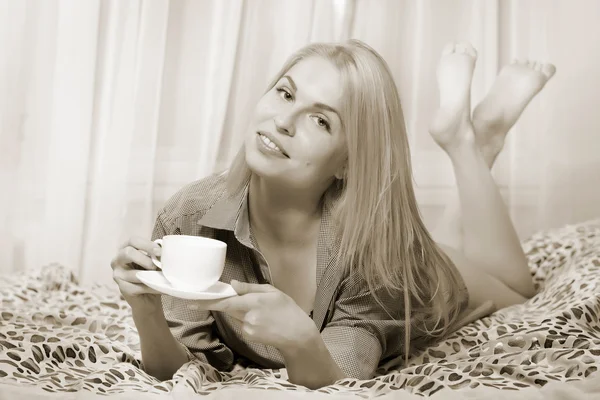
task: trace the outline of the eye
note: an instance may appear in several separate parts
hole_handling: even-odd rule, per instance
[[[287,101],[291,101],[293,98],[292,94],[286,89],[284,88],[277,88],[276,90],[283,99]]]
[[[313,119],[318,126],[324,128],[328,131],[330,131],[331,127],[327,120],[319,116],[312,116]]]

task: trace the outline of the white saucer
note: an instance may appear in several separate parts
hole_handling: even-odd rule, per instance
[[[136,273],[136,277],[142,282],[151,288],[168,295],[179,298],[191,300],[209,300],[225,298],[235,296],[237,295],[231,285],[219,281],[212,286],[202,291],[194,291],[175,287],[166,279],[161,271],[140,271]]]

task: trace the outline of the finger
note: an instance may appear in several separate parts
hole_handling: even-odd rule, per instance
[[[157,268],[152,261],[152,259],[146,255],[145,255],[139,250],[131,246],[128,246],[120,250],[115,260],[111,264],[112,268],[120,267],[122,268],[132,263],[137,265],[145,269],[150,270],[156,270]]]
[[[277,289],[271,285],[267,284],[254,284],[245,282],[241,282],[236,280],[231,280],[230,284],[238,295],[241,296],[246,294],[255,293],[264,293],[271,292]]]
[[[224,307],[221,305],[219,300],[196,300],[191,303],[187,304],[187,308],[191,310],[195,310],[216,311],[222,311]]]
[[[257,338],[257,333],[260,329],[261,323],[261,313],[257,310],[251,310],[245,314],[243,320],[240,321],[242,326],[242,333],[244,337],[248,340],[252,341],[256,341],[256,338],[260,343],[260,338]]]
[[[119,279],[115,280],[116,281],[122,294],[129,296],[136,296],[146,294],[153,294],[160,295],[161,293],[147,286],[142,283],[134,283]]]
[[[197,300],[192,302],[187,305],[187,308],[191,310],[219,311],[225,312],[227,310],[231,311],[236,310],[236,307],[232,307],[232,304],[229,297],[224,299],[210,300]]]
[[[153,254],[157,256],[161,256],[161,246],[154,242],[145,238],[137,236],[132,236],[129,240],[122,245],[121,248],[125,248],[130,246],[147,253],[148,254]]]
[[[248,296],[242,298],[238,296],[215,300],[201,300],[190,303],[187,307],[191,310],[217,311],[224,312],[238,319],[243,319],[245,314],[256,304],[255,300]]]
[[[235,319],[239,322],[242,323],[245,321],[245,317],[246,313],[239,311],[229,311],[225,312],[227,315]]]
[[[139,284],[137,283],[142,283],[137,277],[137,272],[139,272],[139,270],[133,269],[116,269],[113,274],[113,278],[116,282],[116,280],[120,280],[132,283]]]
[[[250,341],[255,341],[256,331],[255,327],[254,326],[249,324],[242,321],[242,335],[245,340]]]

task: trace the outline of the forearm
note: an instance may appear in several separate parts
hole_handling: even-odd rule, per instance
[[[346,377],[344,373],[333,359],[319,333],[316,329],[307,341],[300,346],[292,345],[280,351],[284,359],[290,382],[295,384],[302,385],[311,389],[317,389],[332,384],[337,381]]]
[[[179,368],[189,360],[186,352],[182,345],[173,337],[168,326],[162,310],[150,314],[137,312],[133,310],[133,318],[139,334],[142,354],[142,359],[146,372],[162,381],[170,379]]]

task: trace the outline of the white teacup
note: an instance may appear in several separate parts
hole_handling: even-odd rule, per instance
[[[202,291],[214,285],[219,279],[223,272],[225,261],[227,245],[221,241],[205,237],[182,235],[168,235],[154,241],[162,247],[160,262],[153,254],[152,260],[155,265],[162,270],[164,276],[172,285],[180,289],[195,291]]]

